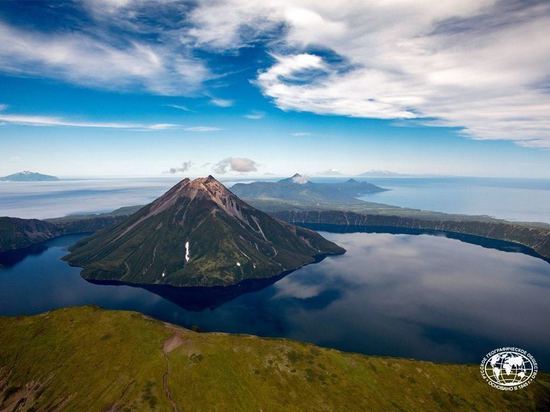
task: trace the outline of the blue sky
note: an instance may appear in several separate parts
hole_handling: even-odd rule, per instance
[[[287,175],[297,171],[310,175],[352,175],[375,169],[406,173],[493,176],[550,177],[550,80],[550,46],[546,40],[550,35],[550,6],[544,2],[495,1],[433,2],[345,2],[338,6],[303,0],[225,0],[200,2],[125,0],[93,0],[78,2],[0,2],[0,176],[26,169],[63,176],[112,176],[203,175],[248,176]]]

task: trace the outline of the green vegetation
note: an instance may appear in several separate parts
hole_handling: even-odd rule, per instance
[[[481,379],[477,365],[453,365],[346,353],[282,339],[265,339],[252,336],[194,332],[150,319],[138,313],[107,311],[90,307],[63,309],[30,317],[0,318],[0,410],[127,411],[131,410],[228,411],[289,411],[314,410],[353,411],[357,410],[384,411],[400,410],[409,411],[517,411],[550,410],[550,376],[540,373],[534,382],[525,389],[514,392],[504,392],[491,388]]]
[[[70,254],[66,258],[71,265],[83,267],[82,276],[87,279],[116,281],[143,284],[161,284],[181,287],[196,286],[229,286],[248,279],[271,278],[313,262],[325,255],[345,253],[343,249],[310,230],[293,226],[275,219],[243,202],[212,177],[193,180],[184,179],[155,201],[144,207],[116,226],[80,241],[70,249]]]

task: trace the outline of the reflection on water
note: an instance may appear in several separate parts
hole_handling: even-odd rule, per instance
[[[486,352],[500,346],[517,346],[525,348],[537,358],[542,369],[549,370],[550,360],[550,299],[550,265],[542,260],[521,254],[489,249],[442,237],[361,233],[347,234],[323,233],[327,237],[348,250],[344,256],[330,257],[317,264],[308,266],[273,282],[258,282],[235,288],[208,291],[164,289],[92,284],[80,278],[78,268],[70,267],[59,259],[78,236],[60,238],[49,242],[48,249],[37,255],[30,255],[12,266],[0,270],[0,313],[12,315],[34,313],[61,306],[95,304],[108,308],[137,310],[157,318],[186,326],[197,325],[200,329],[287,337],[350,351],[445,361],[477,363]]]
[[[285,275],[280,276],[267,279],[254,279],[244,281],[237,285],[225,287],[216,287],[204,288],[198,287],[180,288],[164,285],[139,285],[113,281],[91,280],[87,281],[93,284],[104,286],[128,286],[148,291],[176,304],[183,309],[191,311],[201,311],[207,309],[213,309],[246,293],[258,291],[276,282]]]

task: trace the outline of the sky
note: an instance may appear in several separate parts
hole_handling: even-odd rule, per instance
[[[388,0],[323,2],[306,0],[158,0],[0,1],[0,176],[24,170],[70,177],[122,176],[284,176],[298,172],[312,176],[350,176],[374,170],[411,174],[550,178],[550,2],[523,0]]]

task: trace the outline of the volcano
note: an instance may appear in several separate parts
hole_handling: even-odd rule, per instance
[[[319,260],[328,255],[343,254],[345,250],[324,238],[316,232],[277,220],[247,204],[211,176],[194,180],[184,179],[159,198],[142,208],[120,224],[79,241],[65,258],[71,265],[83,268],[81,274],[85,279],[140,284],[161,284],[182,287],[234,285],[248,279],[264,279],[278,276]]]

